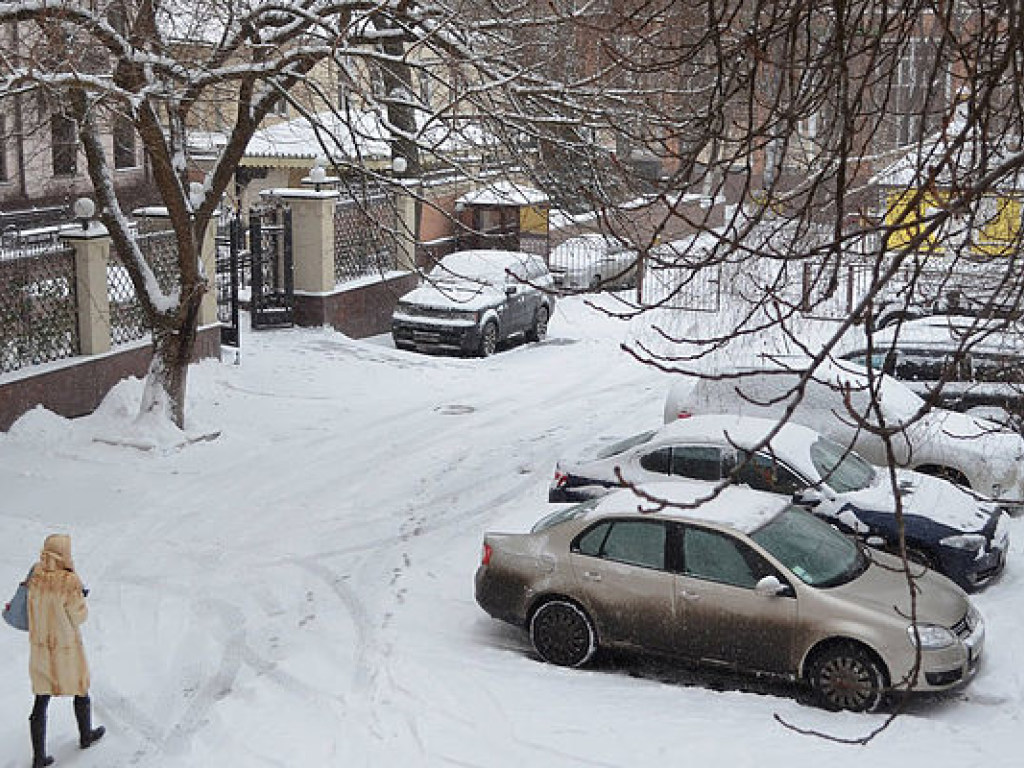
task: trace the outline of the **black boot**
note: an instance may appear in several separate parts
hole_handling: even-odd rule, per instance
[[[45,711],[43,714],[39,715],[34,714],[30,716],[30,729],[33,752],[33,768],[41,768],[52,765],[54,761],[53,757],[45,755],[46,719]]]
[[[74,710],[80,734],[80,747],[83,749],[89,748],[92,744],[101,739],[105,733],[105,728],[102,726],[93,729],[91,725],[91,699],[87,696],[76,696],[74,699]]]

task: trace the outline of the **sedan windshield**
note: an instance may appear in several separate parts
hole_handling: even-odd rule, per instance
[[[751,538],[758,543],[804,583],[817,587],[831,587],[850,582],[865,570],[869,562],[858,545],[831,526],[797,507],[789,506],[762,527],[751,534]]]
[[[822,481],[838,493],[844,493],[862,490],[873,485],[876,475],[875,469],[857,454],[828,439],[821,437],[810,446],[810,458]]]

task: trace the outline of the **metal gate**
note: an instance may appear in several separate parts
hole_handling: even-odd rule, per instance
[[[216,271],[215,280],[217,292],[217,311],[221,329],[221,345],[240,347],[239,302],[239,283],[240,279],[239,260],[240,251],[244,245],[242,236],[243,231],[239,217],[236,213],[228,220],[219,224],[216,239]]]
[[[250,211],[249,235],[252,277],[251,300],[251,324],[253,329],[291,326],[294,322],[294,284],[291,227],[291,210],[281,207],[262,208]]]

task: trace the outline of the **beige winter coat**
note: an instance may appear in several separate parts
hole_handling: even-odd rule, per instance
[[[30,674],[33,691],[36,695],[81,696],[87,695],[90,684],[90,676],[79,627],[86,620],[88,611],[80,579],[75,572],[71,556],[70,537],[55,533],[47,538],[29,583],[28,604],[30,650]]]

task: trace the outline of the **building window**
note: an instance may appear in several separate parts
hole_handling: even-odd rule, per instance
[[[120,116],[115,118],[113,128],[114,165],[116,169],[125,169],[137,167],[136,148],[136,135],[132,122],[126,118]]]
[[[56,114],[51,117],[51,139],[53,176],[72,176],[77,174],[77,130],[75,120],[62,115]]]
[[[929,38],[910,38],[902,43],[891,84],[891,93],[886,109],[891,139],[897,146],[904,146],[912,143],[938,128],[948,107],[951,93],[951,80],[945,61],[939,61],[940,49],[937,41]]]

